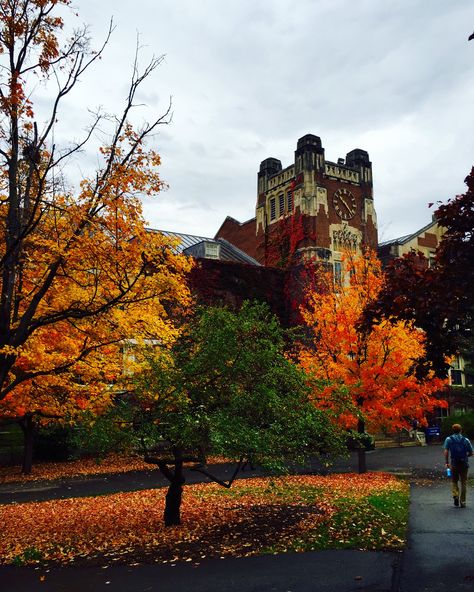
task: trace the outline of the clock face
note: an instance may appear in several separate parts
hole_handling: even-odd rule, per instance
[[[352,194],[348,189],[343,188],[336,191],[333,196],[333,203],[335,210],[339,217],[345,220],[349,220],[355,215],[356,211],[356,202],[355,198]]]

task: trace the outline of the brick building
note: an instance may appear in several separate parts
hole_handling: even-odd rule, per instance
[[[438,409],[438,417],[434,418],[437,423],[443,416],[466,411],[473,409],[474,385],[474,358],[472,352],[462,351],[457,354],[451,362],[451,368],[449,372],[450,387],[445,396],[449,406],[447,410]],[[435,218],[430,223],[414,233],[379,243],[378,250],[378,255],[384,265],[395,258],[402,257],[410,252],[421,252],[428,261],[428,266],[433,263],[436,251],[446,230],[436,222]]]
[[[196,258],[197,262],[189,277],[191,287],[200,302],[208,304],[223,303],[238,307],[246,298],[265,301],[285,325],[293,325],[297,319],[294,302],[298,302],[299,279],[298,262],[299,258],[311,257],[323,262],[334,271],[335,280],[342,272],[341,259],[343,250],[348,247],[358,252],[364,244],[375,250],[384,264],[411,251],[421,251],[431,263],[445,230],[434,220],[416,232],[378,244],[376,214],[374,205],[372,167],[368,152],[356,148],[334,162],[325,160],[325,151],[318,136],[307,134],[298,140],[293,162],[284,169],[280,160],[270,157],[261,162],[257,176],[257,193],[255,217],[243,222],[227,217],[213,239],[167,232],[182,243],[179,250]],[[466,404],[457,386],[472,386],[474,378],[468,363],[461,355],[453,361],[451,375],[452,387],[449,395],[450,409],[463,409]]]
[[[379,243],[378,248],[378,255],[385,266],[390,260],[400,257],[412,251],[421,252],[428,260],[428,262],[432,262],[434,258],[436,250],[446,229],[438,225],[437,221],[434,218],[433,221],[414,233],[390,240]]]
[[[341,252],[346,246],[358,250],[365,244],[377,249],[377,226],[373,195],[372,165],[366,150],[354,149],[335,162],[327,161],[321,140],[318,136],[307,134],[298,140],[293,163],[283,169],[280,159],[268,158],[261,162],[258,173],[256,211],[256,217],[242,223],[228,216],[215,236],[232,243],[264,265],[282,265],[292,255],[313,257],[334,267],[336,275],[340,268]]]

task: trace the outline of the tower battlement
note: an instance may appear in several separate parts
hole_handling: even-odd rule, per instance
[[[359,148],[351,149],[344,158],[338,158],[336,162],[326,160],[325,151],[320,136],[307,134],[298,139],[293,162],[284,168],[281,161],[273,156],[261,161],[257,176],[257,193],[254,238],[251,255],[264,265],[275,265],[275,258],[270,252],[278,241],[283,241],[282,228],[298,218],[301,222],[295,247],[299,254],[324,259],[326,263],[337,264],[344,249],[348,247],[358,249],[364,244],[377,249],[377,228],[376,215],[373,203],[373,188],[372,165],[367,151]],[[251,243],[249,220],[245,229],[245,238],[242,231],[227,224],[220,228],[218,235],[224,238],[231,232],[233,240],[246,245]]]

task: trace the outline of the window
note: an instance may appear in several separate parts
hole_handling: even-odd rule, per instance
[[[342,284],[342,264],[340,261],[336,261],[335,263],[334,261],[334,281],[336,286],[341,286]]]
[[[276,219],[276,202],[275,198],[271,198],[270,201],[270,219],[271,221]]]
[[[451,377],[451,384],[454,385],[462,385],[462,374],[461,370],[450,369],[452,370],[450,371]]]
[[[442,420],[444,417],[448,417],[449,415],[449,410],[445,408],[438,408],[437,411],[438,415],[438,419]]]
[[[284,195],[282,192],[279,196],[279,216],[285,215],[284,214],[285,210],[284,205]]]
[[[293,195],[292,191],[288,191],[287,194],[287,206],[288,212],[294,211],[293,210]]]
[[[210,259],[220,259],[220,244],[216,243],[213,243],[206,241],[204,245],[205,249],[204,250],[204,257]]]
[[[451,367],[456,370],[461,370],[461,361],[459,356],[457,355],[452,362]]]

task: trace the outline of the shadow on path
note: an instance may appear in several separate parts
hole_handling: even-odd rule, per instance
[[[3,589],[18,592],[52,591],[57,592],[179,592],[191,591],[196,592],[350,592],[354,591],[391,592],[393,567],[400,556],[394,553],[383,553],[351,551],[322,551],[296,554],[271,555],[256,557],[204,561],[196,566],[190,563],[170,565],[113,566],[107,569],[64,567],[48,571],[26,568],[0,567],[0,580]]]

